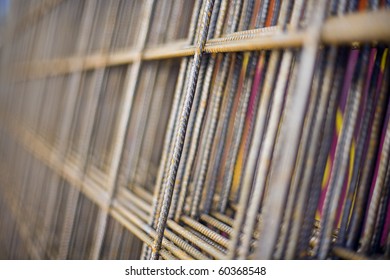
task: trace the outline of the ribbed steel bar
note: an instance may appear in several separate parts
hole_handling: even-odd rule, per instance
[[[189,183],[189,178],[193,165],[197,149],[201,131],[201,126],[204,120],[209,97],[209,91],[213,70],[214,72],[215,56],[210,56],[202,61],[202,63],[199,74],[200,81],[199,79],[200,86],[197,87],[195,94],[195,101],[188,127],[187,140],[183,149],[183,156],[180,164],[176,181],[178,186],[175,190],[173,201],[170,212],[170,216],[179,221],[182,213]],[[215,33],[214,35],[215,30],[220,30],[225,18],[227,1],[218,1],[215,2],[208,35],[208,38],[219,37],[221,33]],[[217,8],[222,8],[219,13],[215,12]]]
[[[202,27],[198,39],[199,40],[192,67],[189,86],[187,90],[182,113],[180,117],[181,121],[177,136],[176,137],[174,147],[174,153],[172,156],[172,160],[168,175],[164,192],[164,198],[160,213],[159,221],[157,225],[157,237],[154,242],[151,259],[157,259],[161,245],[164,230],[165,230],[170,205],[178,167],[184,142],[189,116],[191,110],[193,98],[196,86],[197,79],[203,51],[204,45],[206,41],[211,14],[214,2],[213,0],[208,0],[203,12]]]
[[[283,206],[276,210],[273,205],[282,205],[286,197],[295,160],[305,112],[305,103],[301,100],[307,100],[311,85],[311,76],[305,76],[305,79],[298,79],[293,95],[287,96],[285,113],[288,117],[281,126],[279,134],[280,135],[274,157],[278,158],[278,163],[271,166],[271,172],[269,180],[270,189],[264,206],[263,215],[264,220],[260,225],[260,238],[257,250],[257,258],[272,258],[273,253],[279,233],[279,226],[283,213]],[[315,12],[313,14],[312,22],[308,30],[312,35],[308,37],[303,48],[303,55],[300,62],[298,76],[303,77],[302,73],[310,70],[309,73],[313,73],[319,40],[318,32],[321,28],[325,12],[326,1],[321,1],[316,7]],[[282,149],[287,143],[288,142],[289,150]]]
[[[177,81],[173,99],[173,103],[170,116],[168,122],[167,133],[164,141],[162,154],[154,190],[153,210],[152,210],[150,218],[150,224],[154,227],[156,227],[158,214],[161,208],[163,195],[163,188],[168,170],[169,166],[169,156],[172,152],[173,148],[173,138],[177,129],[179,120],[178,115],[182,106],[184,96],[182,93],[184,90],[187,78],[189,76],[190,70],[189,64],[193,60],[185,58],[181,61],[178,79]],[[202,1],[195,1],[194,10],[192,14],[189,33],[187,36],[187,40],[189,44],[193,44],[195,40],[196,32],[199,29],[196,27],[202,6]],[[144,246],[142,257],[144,259],[150,259],[151,249]]]

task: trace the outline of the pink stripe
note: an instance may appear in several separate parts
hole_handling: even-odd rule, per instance
[[[341,94],[338,106],[344,116],[344,114],[347,98],[351,84],[354,72],[356,66],[359,53],[359,50],[351,50],[349,55],[347,68]],[[336,128],[333,133],[333,137],[331,146],[329,154],[331,162],[331,168],[330,172],[332,173],[333,169],[333,164],[337,146],[338,140],[338,136]],[[319,202],[318,209],[321,215],[322,215],[323,208],[328,187],[329,181],[322,191]]]

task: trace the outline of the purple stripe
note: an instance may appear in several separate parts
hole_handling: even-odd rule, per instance
[[[372,48],[370,54],[369,61],[364,87],[362,94],[362,98],[360,102],[359,109],[354,131],[354,140],[356,141],[360,132],[363,115],[365,109],[368,96],[369,92],[369,88],[375,61],[376,49]],[[349,183],[350,173],[349,175],[350,165],[350,160],[348,163],[348,167],[346,171],[345,178],[341,195],[341,198],[339,202],[336,219],[336,225],[338,225],[339,220],[341,217],[342,209],[345,202],[345,198],[347,191]]]
[[[347,69],[344,77],[344,81],[341,95],[339,101],[338,107],[341,111],[343,116],[344,114],[345,108],[348,95],[352,80],[356,65],[358,60],[359,50],[351,50],[349,55]],[[333,173],[333,167],[334,159],[338,141],[337,129],[335,128],[333,133],[333,137],[331,146],[329,154],[331,162],[331,168],[330,172]],[[329,181],[323,190],[322,190],[319,202],[318,209],[322,216],[322,212],[328,187]]]
[[[375,115],[376,108],[379,100],[380,92],[382,85],[384,74],[384,72],[383,71],[379,71],[377,79],[377,84],[375,92],[373,109],[373,113],[371,117],[369,125],[367,134],[366,135],[365,145],[363,150],[363,154],[361,163],[362,165],[365,161],[367,154],[368,149],[370,144],[370,138]]]
[[[351,50],[349,57],[349,59],[347,69],[345,76],[344,84],[343,85],[341,98],[339,104],[340,110],[341,108],[342,113],[344,113],[347,99],[349,92],[349,91],[353,77],[355,70],[356,65],[358,60],[359,50]]]
[[[255,98],[259,95],[259,91],[258,91],[261,80],[261,75],[263,67],[261,61],[261,57],[258,62],[258,67],[256,67],[255,78],[254,82],[252,86],[252,91],[250,97],[248,109],[247,113],[247,117],[251,116],[252,117],[253,117],[253,113],[257,98]]]

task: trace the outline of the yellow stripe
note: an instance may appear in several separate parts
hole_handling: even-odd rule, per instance
[[[244,54],[243,60],[242,71],[245,73],[247,69],[249,59],[250,53],[246,52]]]
[[[235,166],[233,180],[233,184],[232,189],[234,193],[238,188],[240,180],[243,167],[243,153],[241,150],[240,152]]]
[[[350,185],[351,181],[352,174],[353,170],[354,161],[355,157],[355,139],[353,139],[351,144],[350,153],[350,160],[349,173],[348,186]]]
[[[318,211],[317,209],[315,219],[319,221],[321,220],[320,213],[319,209]]]
[[[332,167],[332,162],[330,156],[328,156],[322,182],[322,190],[324,190],[328,184],[330,178]],[[337,135],[339,135],[342,128],[343,120],[343,115],[339,107],[336,112],[336,131]],[[319,220],[320,220],[320,213],[318,210],[316,213],[316,219]]]
[[[342,128],[343,120],[343,116],[341,111],[338,107],[336,114],[336,128],[337,134],[338,136]]]
[[[236,163],[234,167],[233,173],[232,192],[236,192],[239,186],[239,184],[243,167],[243,158],[244,154],[243,147],[242,148],[243,143],[242,142],[239,148],[239,152],[238,157]],[[243,61],[243,65],[241,70],[241,74],[244,79],[246,74],[246,73],[250,55],[249,51],[244,53]]]
[[[386,48],[383,55],[381,63],[381,71],[383,72],[385,68],[387,58],[388,52],[388,48]]]
[[[351,163],[351,166],[353,166],[355,157],[355,141],[353,140],[351,149],[353,148],[353,151],[351,150],[351,156],[353,159]],[[356,188],[355,190],[352,201],[351,208],[352,209],[353,209],[356,197]],[[350,221],[352,213],[352,211],[350,211],[349,218],[348,217],[348,222]],[[350,169],[350,177],[352,177],[352,173],[353,167],[351,171]],[[349,181],[349,186],[350,184],[350,179]]]
[[[326,186],[329,180],[330,176],[331,169],[332,165],[330,158],[330,156],[328,156],[325,169],[323,178],[322,183],[322,188],[323,190]]]

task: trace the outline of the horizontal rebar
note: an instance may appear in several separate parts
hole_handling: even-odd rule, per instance
[[[140,52],[132,50],[122,50],[111,53],[99,53],[88,55],[84,57],[71,57],[55,59],[47,61],[35,61],[19,63],[14,68],[15,73],[21,73],[22,79],[32,79],[65,74],[75,72],[120,65],[129,64],[139,60],[154,60],[169,59],[195,55],[195,46],[186,46],[186,40],[180,40],[146,49]],[[323,25],[320,38],[322,43],[327,44],[343,44],[360,42],[385,41],[390,41],[390,11],[382,10],[346,15],[342,17],[328,18]],[[273,28],[263,28],[244,31],[234,33],[222,38],[211,39],[207,41],[204,50],[207,53],[219,53],[249,51],[272,49],[300,47],[308,35],[305,31],[300,31],[289,29],[284,33],[281,28],[275,27]]]

